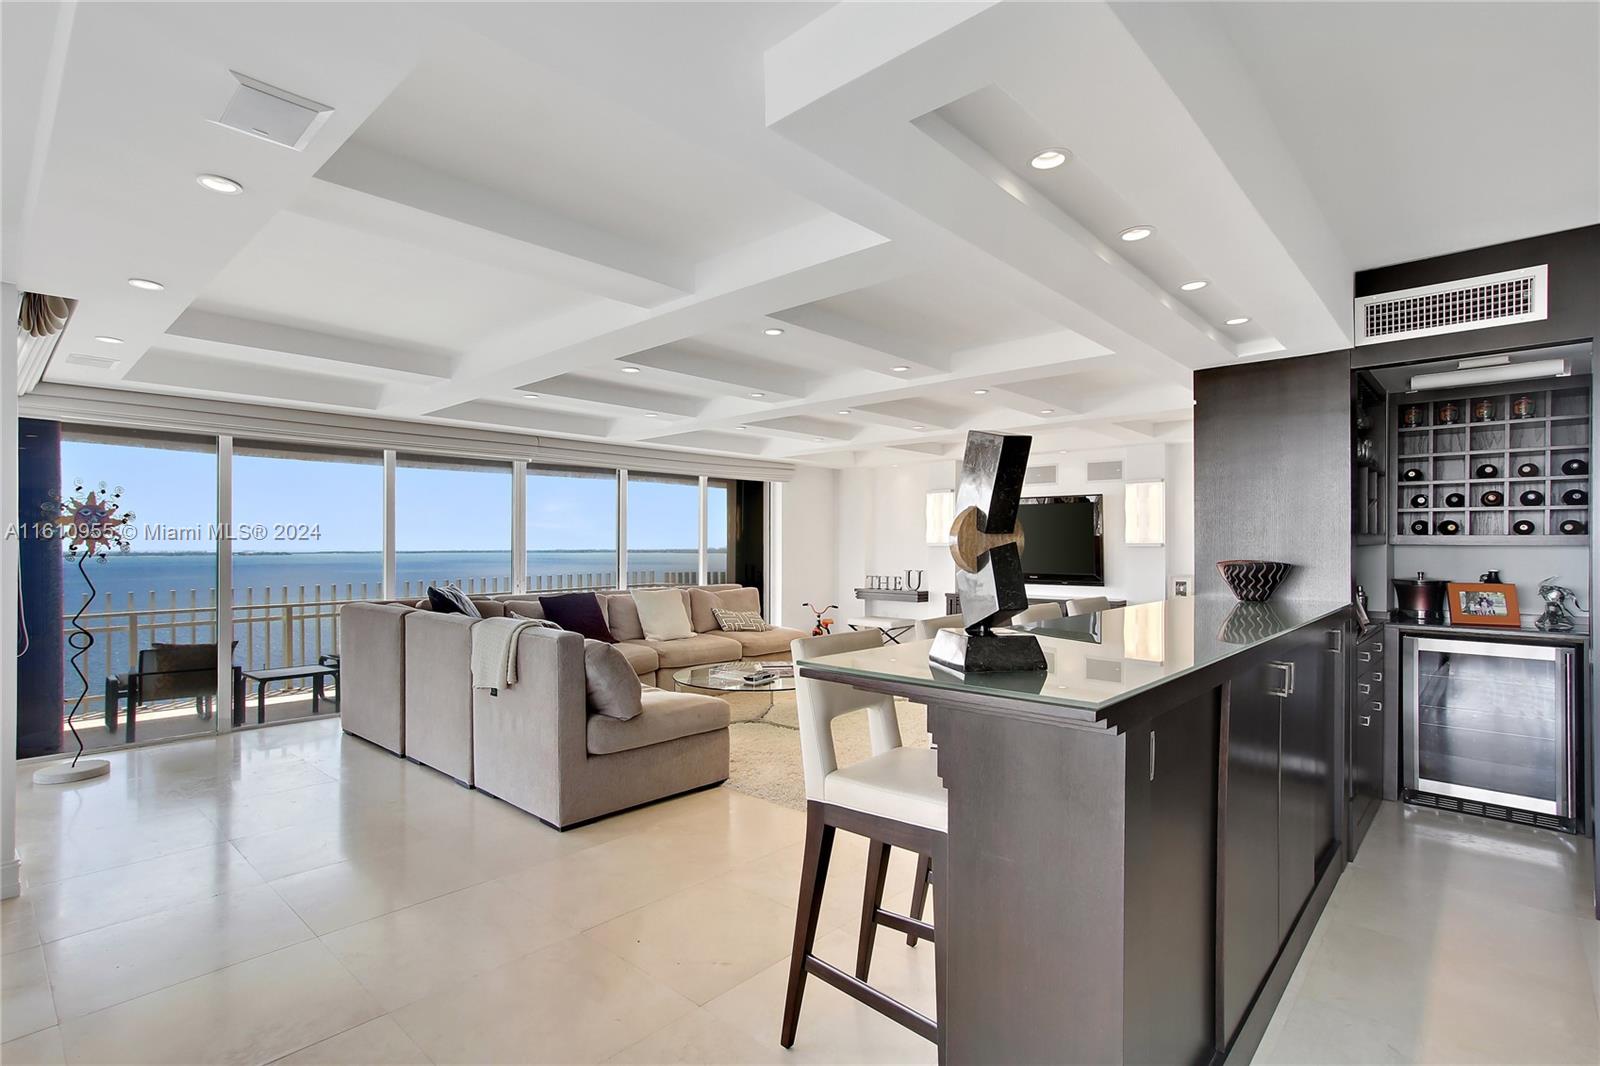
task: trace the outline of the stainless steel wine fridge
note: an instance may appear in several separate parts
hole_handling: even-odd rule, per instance
[[[1575,723],[1578,717],[1575,648],[1518,641],[1486,641],[1407,636],[1404,643],[1404,799],[1414,803],[1573,832],[1578,831],[1579,806]]]

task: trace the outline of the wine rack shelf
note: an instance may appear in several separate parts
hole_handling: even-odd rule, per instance
[[[1464,544],[1587,544],[1589,504],[1565,504],[1562,495],[1576,488],[1589,492],[1590,473],[1564,474],[1562,468],[1570,459],[1590,463],[1591,419],[1588,378],[1574,378],[1558,387],[1509,391],[1445,391],[1392,397],[1389,413],[1389,527],[1393,544],[1460,542]],[[1583,533],[1563,534],[1562,521],[1584,522]],[[1538,504],[1522,504],[1524,493],[1539,493]],[[1532,523],[1532,533],[1515,533],[1519,522]],[[1529,463],[1538,471],[1521,477],[1517,469]],[[1486,465],[1494,468],[1494,474],[1480,478],[1478,471]],[[1446,499],[1456,493],[1465,501],[1453,507]],[[1485,502],[1485,494],[1500,493],[1499,503]],[[1529,409],[1523,417],[1516,416],[1519,400]],[[1460,531],[1454,534],[1440,532],[1453,522]]]

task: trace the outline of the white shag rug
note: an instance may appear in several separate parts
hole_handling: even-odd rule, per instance
[[[805,788],[794,693],[774,693],[769,711],[765,694],[737,694],[729,701],[732,712],[730,731],[730,774],[726,787],[801,811],[805,806]],[[839,765],[847,765],[871,755],[866,711],[855,711],[833,720],[832,728]],[[929,747],[925,709],[922,705],[896,700],[896,707],[902,738],[907,747]]]

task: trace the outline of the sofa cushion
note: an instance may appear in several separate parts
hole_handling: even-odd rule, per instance
[[[692,623],[696,632],[714,632],[720,629],[712,609],[719,607],[732,610],[760,613],[760,591],[754,588],[735,587],[723,590],[692,589],[688,592],[691,608]]]
[[[712,611],[720,630],[724,632],[763,632],[772,629],[771,625],[757,612],[733,610],[721,607],[714,607]]]
[[[729,723],[729,706],[724,700],[705,695],[651,689],[643,692],[641,699],[643,710],[638,717],[625,721],[598,714],[589,715],[587,726],[587,747],[591,754],[604,755],[663,743],[683,737],[725,729]]]
[[[593,713],[624,721],[637,717],[642,711],[641,696],[642,688],[636,672],[626,656],[615,645],[592,639],[585,641],[585,665],[588,708]]]
[[[471,599],[455,585],[441,586],[430,585],[427,590],[427,596],[432,610],[439,613],[459,614],[475,618],[483,616]]]
[[[744,657],[767,658],[781,655],[788,657],[792,640],[808,636],[800,630],[780,627],[772,627],[765,631],[753,632],[731,631],[723,635],[738,642],[743,650]]]
[[[641,640],[645,638],[639,617],[637,607],[630,592],[600,594],[600,599],[606,613],[609,627],[616,641]]]
[[[655,650],[659,657],[659,669],[670,669],[735,661],[742,657],[741,645],[729,635],[702,634],[680,639],[662,641],[646,639],[644,643]]]
[[[632,592],[645,638],[652,641],[681,639],[690,637],[694,634],[682,592],[674,588],[659,589],[640,589]]]
[[[596,595],[591,592],[583,592],[546,596],[542,597],[540,602],[546,619],[554,622],[562,628],[608,644],[616,642],[610,631]]]
[[[641,676],[654,673],[660,665],[659,655],[656,650],[641,640],[620,640],[613,646],[627,659],[635,673]]]
[[[546,619],[545,614],[539,600],[535,599],[513,599],[502,602],[508,616],[535,619]]]

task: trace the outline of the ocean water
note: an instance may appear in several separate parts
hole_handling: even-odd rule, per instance
[[[251,668],[315,662],[318,654],[336,651],[335,606],[296,608],[282,605],[381,597],[382,563],[380,552],[309,552],[301,553],[235,553],[233,560],[234,603],[255,605],[235,612],[236,662]],[[82,661],[95,707],[106,675],[130,669],[131,647],[148,648],[153,642],[214,642],[215,557],[210,553],[133,553],[84,565],[97,593],[81,620],[97,639]],[[457,583],[472,591],[510,591],[510,552],[439,551],[397,553],[397,574],[402,594],[421,596],[429,583]],[[616,584],[616,551],[607,550],[543,552],[528,557],[530,588]],[[636,581],[693,580],[698,564],[696,550],[629,552],[629,570]],[[69,617],[90,593],[73,560],[63,558],[64,604]],[[708,572],[714,578],[726,568],[726,552],[708,552]],[[66,674],[68,700],[75,696],[81,684],[70,668]],[[28,616],[28,626],[66,623]]]

